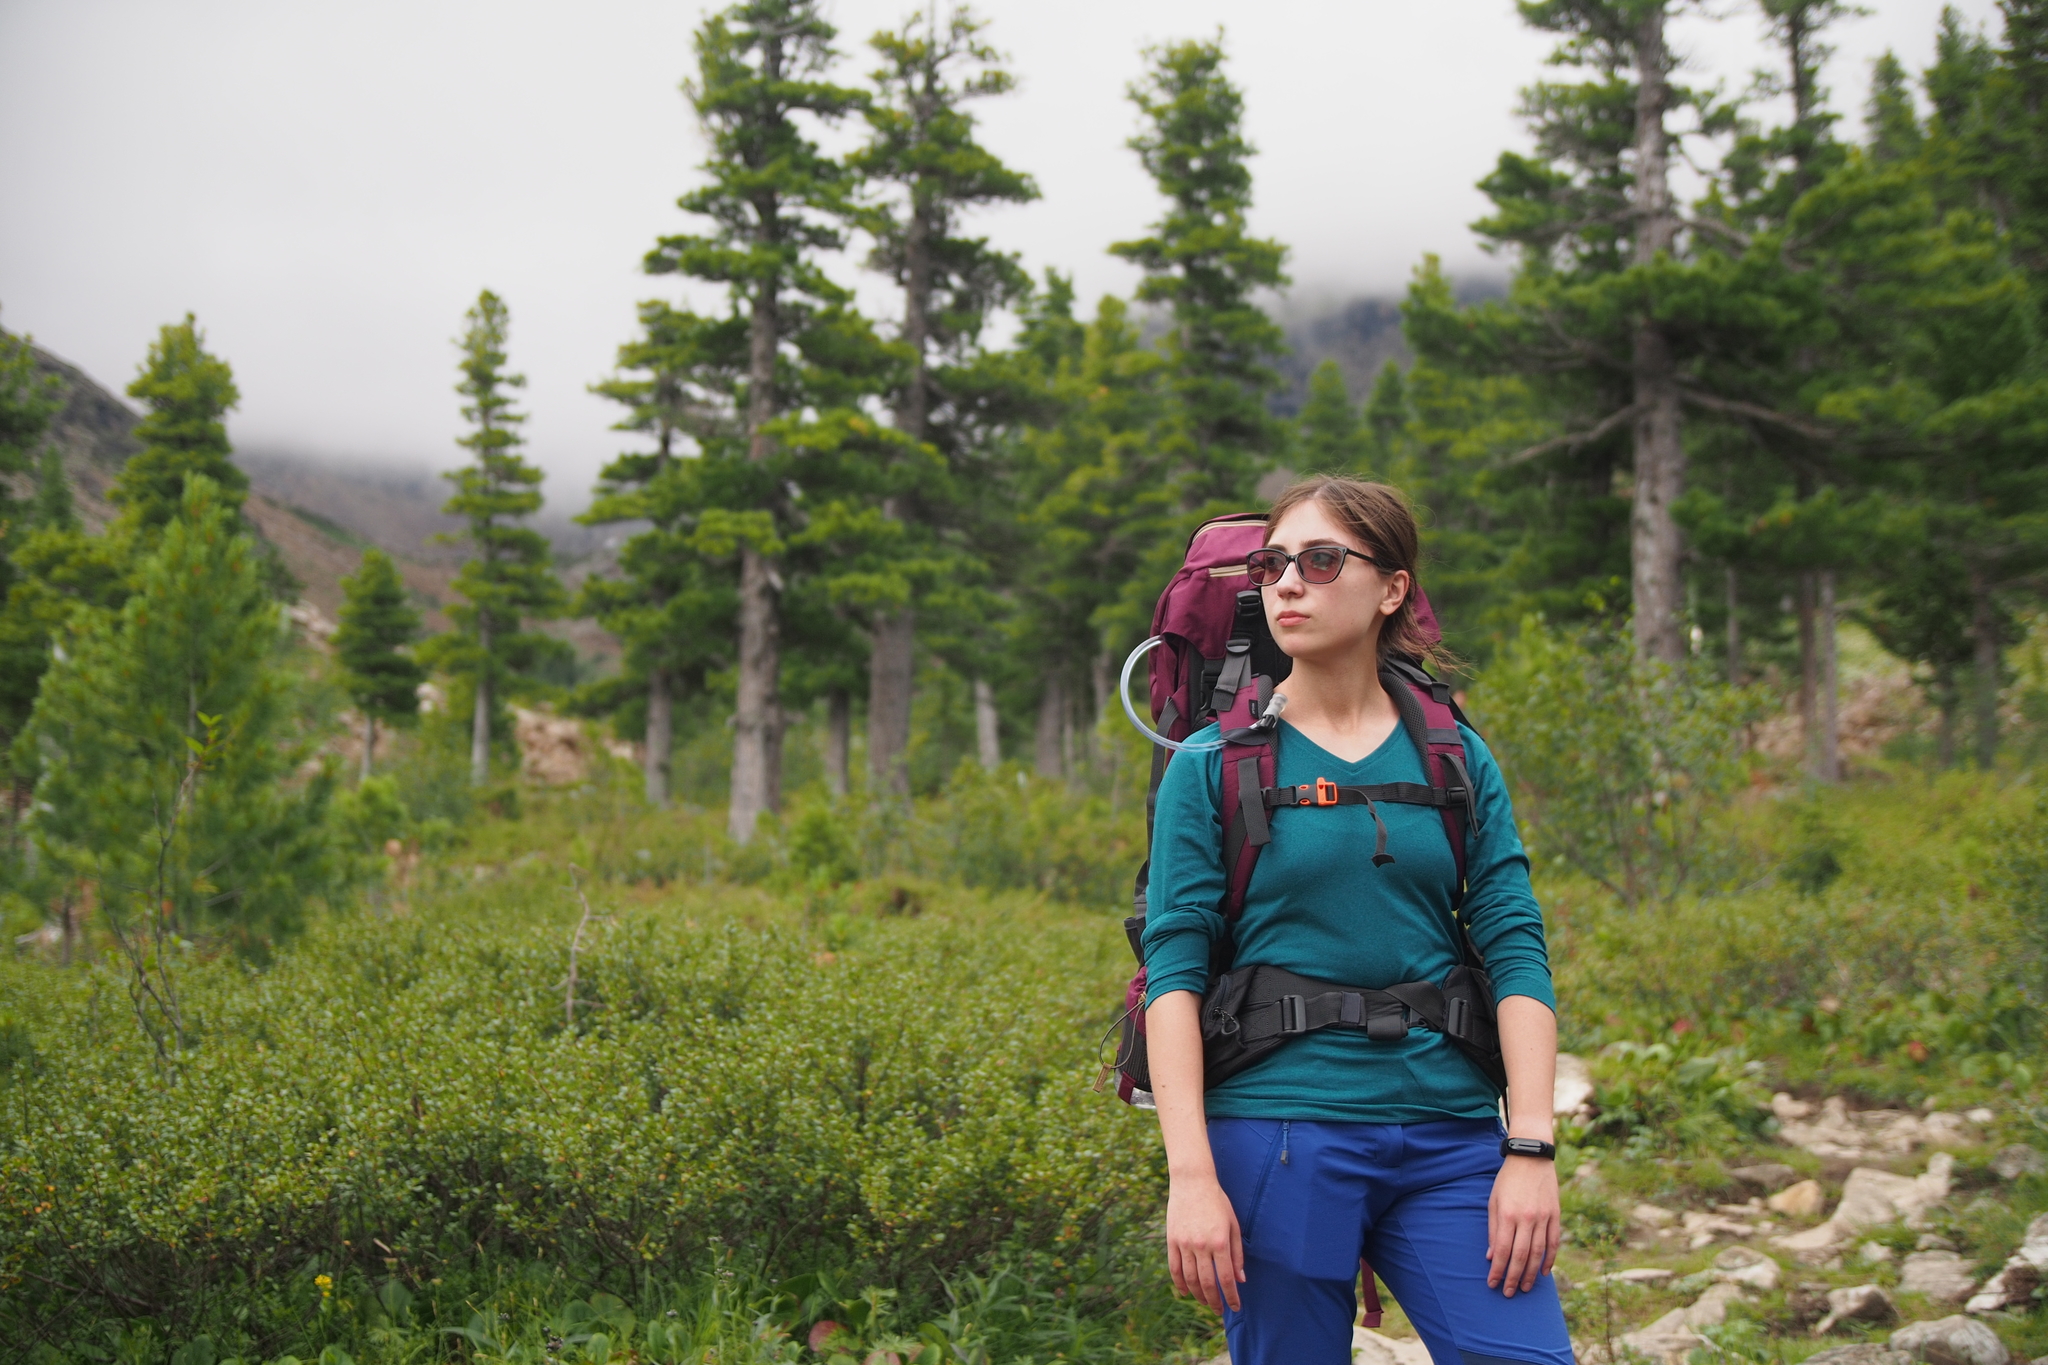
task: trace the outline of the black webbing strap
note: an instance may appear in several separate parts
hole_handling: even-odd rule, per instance
[[[1250,650],[1250,639],[1243,637],[1234,637],[1226,643],[1226,656],[1216,682],[1210,705],[1213,712],[1219,717],[1230,710],[1239,691],[1252,685]]]
[[[1394,783],[1354,786],[1321,783],[1263,789],[1262,796],[1266,807],[1270,809],[1288,806],[1356,805],[1380,802],[1440,807],[1452,804],[1458,798],[1442,789],[1414,783]],[[1327,799],[1332,792],[1336,799]]]
[[[1397,682],[1384,688],[1394,701],[1400,720],[1418,754],[1422,756],[1426,776],[1434,778],[1428,761],[1430,738],[1430,730],[1420,703],[1407,685]]]
[[[1446,1014],[1441,991],[1427,983],[1404,983],[1384,990],[1340,986],[1263,966],[1256,971],[1247,999],[1236,1016],[1242,1043],[1248,1047],[1270,1039],[1337,1027],[1361,1029],[1374,1041],[1399,1041],[1416,1025],[1441,1029]]]
[[[1236,769],[1238,783],[1240,811],[1245,831],[1245,843],[1255,847],[1262,847],[1270,842],[1270,830],[1266,814],[1267,804],[1263,799],[1266,789],[1260,787],[1259,761],[1255,755],[1237,760]]]

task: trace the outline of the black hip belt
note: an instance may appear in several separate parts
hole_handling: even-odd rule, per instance
[[[1401,983],[1382,989],[1348,986],[1303,976],[1273,966],[1256,964],[1236,968],[1215,978],[1201,1008],[1205,1086],[1210,1088],[1260,1061],[1291,1039],[1325,1028],[1355,1028],[1377,1043],[1401,1041],[1416,1027],[1444,1033],[1498,1088],[1505,1088],[1490,980],[1483,971],[1462,965],[1453,969],[1441,986],[1426,982]]]

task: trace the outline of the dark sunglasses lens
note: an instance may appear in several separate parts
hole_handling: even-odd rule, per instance
[[[1284,574],[1288,561],[1283,552],[1262,549],[1250,553],[1246,560],[1251,583],[1260,587],[1273,585]]]
[[[1338,577],[1343,567],[1345,556],[1342,550],[1337,548],[1312,548],[1301,552],[1297,560],[1304,581],[1314,584],[1330,583]]]

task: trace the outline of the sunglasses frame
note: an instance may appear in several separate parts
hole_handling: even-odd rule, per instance
[[[1261,588],[1275,585],[1286,575],[1285,567],[1268,582],[1259,582],[1256,570],[1252,564],[1253,557],[1270,552],[1282,556],[1288,564],[1293,566],[1303,583],[1318,586],[1337,581],[1350,557],[1355,557],[1383,572],[1388,571],[1382,563],[1369,555],[1342,545],[1323,544],[1310,546],[1298,554],[1291,554],[1271,546],[1262,546],[1246,555],[1247,573],[1254,585]],[[1300,555],[1329,550],[1339,551],[1338,570],[1327,579],[1311,579],[1299,563]]]

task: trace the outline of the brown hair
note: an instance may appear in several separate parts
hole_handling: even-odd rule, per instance
[[[1361,541],[1387,573],[1405,569],[1412,584],[1400,606],[1382,624],[1378,642],[1379,654],[1405,656],[1441,667],[1455,667],[1456,661],[1438,642],[1427,638],[1415,608],[1419,582],[1418,568],[1420,540],[1416,519],[1403,493],[1389,485],[1340,475],[1322,475],[1299,480],[1287,488],[1275,502],[1267,517],[1267,540],[1274,526],[1291,511],[1308,502],[1317,503],[1340,527]]]

